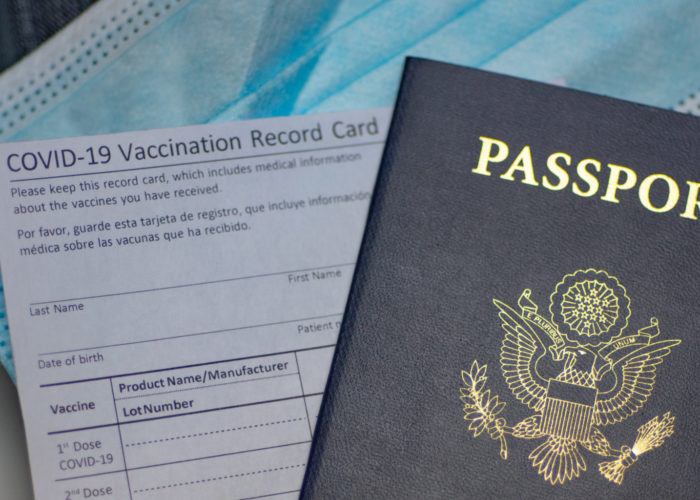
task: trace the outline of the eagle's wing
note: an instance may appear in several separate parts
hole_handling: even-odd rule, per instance
[[[539,381],[543,381],[534,369],[535,362],[545,351],[543,346],[530,329],[529,325],[523,323],[518,314],[502,302],[494,300],[495,305],[501,310],[499,314],[505,334],[502,344],[500,360],[502,372],[509,387],[518,400],[534,410],[540,410],[545,400],[546,386]]]
[[[663,358],[670,353],[671,347],[680,343],[680,340],[668,340],[655,343],[629,354],[622,368],[622,383],[616,393],[609,398],[597,400],[594,410],[595,425],[607,425],[620,422],[633,414],[643,406],[653,389],[657,366],[663,362]]]

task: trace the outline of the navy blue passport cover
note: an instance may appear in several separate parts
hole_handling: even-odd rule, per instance
[[[302,492],[304,498],[694,498],[698,481],[698,350],[700,334],[700,204],[700,120],[694,117],[567,89],[421,59],[407,61]]]

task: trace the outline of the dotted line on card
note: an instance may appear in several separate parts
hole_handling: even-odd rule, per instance
[[[292,419],[289,419],[249,425],[196,433],[151,440],[128,443],[124,445],[125,448],[164,442],[170,441],[174,441],[191,438],[224,433],[242,430],[258,428],[300,421],[305,419],[301,418],[296,418]]]
[[[215,481],[249,476],[266,473],[305,467],[305,463],[287,466],[265,469],[244,473],[232,474],[190,481],[186,481],[138,489],[132,491],[134,494],[166,489],[184,486],[207,483]]]

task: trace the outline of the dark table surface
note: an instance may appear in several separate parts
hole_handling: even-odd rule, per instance
[[[66,24],[97,0],[0,0],[0,72],[16,62],[29,52],[38,46]]]

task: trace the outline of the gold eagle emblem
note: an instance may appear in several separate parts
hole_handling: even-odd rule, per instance
[[[626,470],[643,454],[661,445],[673,432],[674,417],[668,412],[660,418],[656,417],[640,427],[633,445],[614,449],[600,429],[621,422],[639,410],[652,394],[657,369],[674,346],[682,340],[655,340],[659,335],[658,319],[652,316],[649,325],[633,335],[621,337],[630,317],[630,301],[625,289],[616,278],[601,270],[587,269],[566,275],[550,296],[550,320],[538,313],[538,307],[531,299],[531,290],[525,289],[520,296],[517,310],[494,298],[505,335],[502,341],[500,355],[501,370],[507,384],[517,399],[536,413],[511,428],[500,415],[507,404],[485,389],[487,367],[474,360],[469,371],[462,371],[461,399],[465,418],[475,438],[485,432],[493,439],[500,441],[500,456],[508,459],[506,436],[543,440],[529,455],[532,465],[552,485],[578,477],[586,468],[583,450],[612,459],[601,463],[598,467],[603,476],[614,483],[621,484]]]

